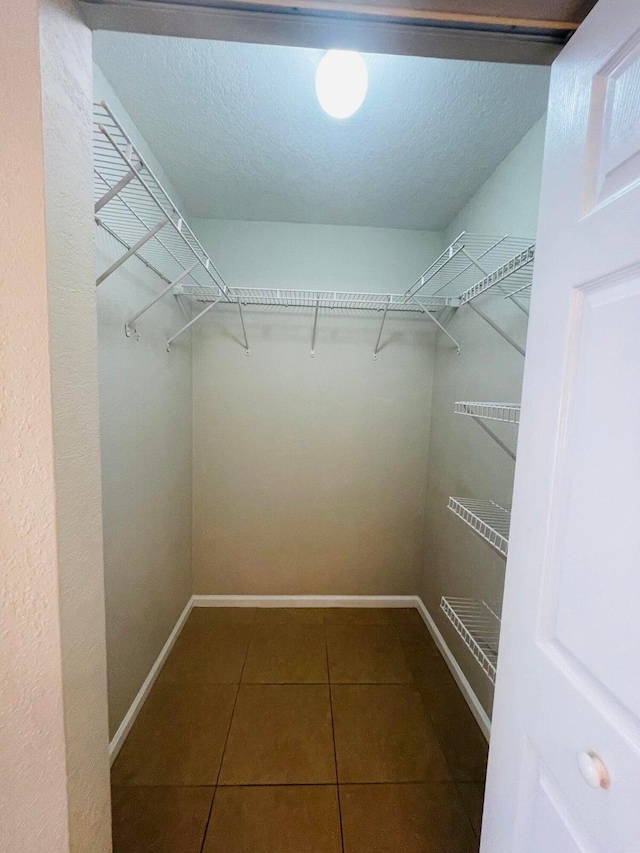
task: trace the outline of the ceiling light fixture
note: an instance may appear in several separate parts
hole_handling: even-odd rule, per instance
[[[367,92],[368,76],[366,63],[360,54],[354,51],[328,50],[321,59],[316,72],[316,91],[319,102],[325,112],[333,118],[343,119],[351,116],[361,107]]]

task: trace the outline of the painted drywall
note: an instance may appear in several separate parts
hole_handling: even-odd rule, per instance
[[[245,307],[245,321],[252,355],[245,356],[237,308],[213,310],[194,328],[194,592],[202,594],[402,594],[416,591],[422,563],[422,526],[426,485],[434,332],[424,317],[388,318],[378,360],[372,359],[381,317],[320,312],[315,357],[310,357],[313,315],[309,310],[282,312]],[[403,292],[442,249],[441,234],[351,227],[196,220],[193,227],[231,285]]]
[[[162,299],[136,323],[140,339],[125,336],[123,324],[167,285],[136,259],[130,259],[98,287],[98,321],[105,576],[110,735],[113,736],[154,663],[191,594],[192,396],[190,334],[185,335],[182,346],[167,354],[166,341],[185,321],[182,313],[172,294]],[[99,69],[94,67],[94,100],[106,100],[178,205],[180,203],[161,168]],[[103,272],[122,252],[122,248],[99,226],[95,232],[97,272]]]
[[[455,401],[520,401],[524,358],[467,306],[456,313],[447,329],[461,342],[462,352],[456,357],[444,336],[438,339],[433,389],[425,531],[425,565],[420,594],[489,715],[492,707],[492,687],[438,606],[442,595],[481,598],[500,612],[506,561],[495,553],[446,507],[450,496],[492,499],[503,505],[510,502],[514,475],[514,461],[468,417],[454,414]],[[446,230],[447,243],[452,241],[461,231],[535,238],[544,140],[544,117],[533,127]],[[526,338],[526,316],[509,301],[491,293],[478,299],[478,306],[523,345]],[[516,448],[517,429],[500,423],[491,426],[512,449]]]
[[[0,128],[0,302],[0,465],[2,510],[0,623],[1,735],[0,820],[3,850],[57,853],[88,850],[104,853],[111,850],[109,791],[96,349],[96,304],[93,283],[90,105],[91,95],[91,36],[68,0],[29,0],[3,8],[0,55],[0,92],[4,119]]]

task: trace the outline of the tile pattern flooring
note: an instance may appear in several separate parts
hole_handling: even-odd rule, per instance
[[[487,753],[487,744],[416,610],[356,609],[238,609],[194,608],[112,769],[114,853],[477,853]]]

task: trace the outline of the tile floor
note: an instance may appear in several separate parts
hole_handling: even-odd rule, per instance
[[[477,853],[487,755],[487,744],[415,609],[288,609],[194,608],[112,769],[114,853]]]

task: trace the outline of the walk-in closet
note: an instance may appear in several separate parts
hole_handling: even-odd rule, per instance
[[[545,67],[368,54],[356,55],[360,106],[344,119],[327,113],[319,81],[325,51],[98,31],[94,35],[93,149],[107,648],[115,853],[473,853],[478,849],[497,660],[536,233],[549,72]],[[348,97],[351,77],[338,65],[339,87]]]

